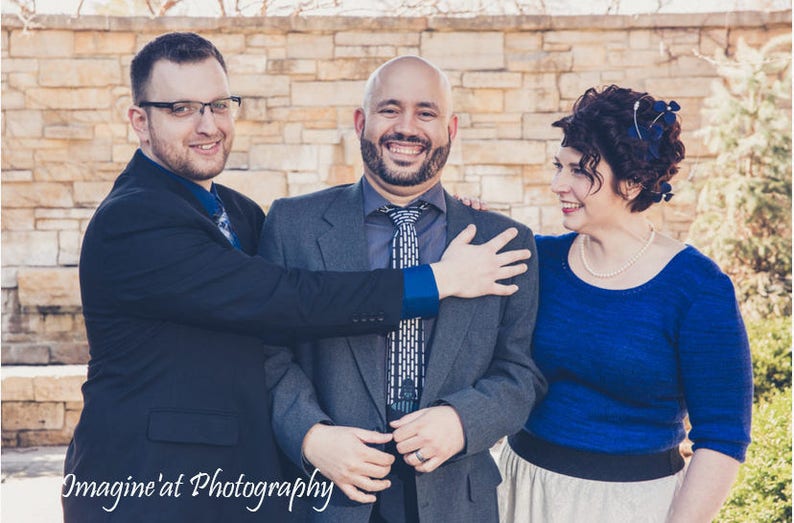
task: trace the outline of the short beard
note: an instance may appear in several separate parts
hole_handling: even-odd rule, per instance
[[[224,169],[229,153],[225,148],[225,137],[221,139],[221,145],[224,149],[223,156],[223,163],[220,169],[207,171],[199,171],[195,169],[187,154],[180,150],[177,146],[159,138],[155,130],[150,127],[150,131],[152,138],[150,142],[150,146],[154,155],[162,161],[167,169],[181,177],[196,182],[211,180],[220,174]]]
[[[419,185],[433,178],[446,163],[451,147],[451,136],[445,145],[433,149],[429,157],[425,160],[417,171],[409,176],[405,176],[405,172],[390,170],[385,164],[377,146],[371,141],[364,138],[362,130],[362,136],[360,140],[360,147],[363,161],[369,170],[380,178],[386,183],[395,186],[406,187]],[[384,135],[379,141],[382,148],[385,141],[392,140],[419,143],[428,148],[432,145],[429,141],[414,137],[407,137],[397,134],[392,135]]]

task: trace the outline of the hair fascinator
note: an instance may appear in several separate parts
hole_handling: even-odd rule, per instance
[[[650,191],[653,196],[653,200],[655,203],[659,203],[663,200],[667,202],[675,195],[672,192],[672,186],[667,182],[663,182],[660,184],[660,188],[658,192],[654,191]]]
[[[668,103],[660,100],[655,102],[652,107],[655,112],[658,112],[657,116],[646,126],[639,124],[637,117],[637,112],[640,106],[640,102],[645,96],[634,102],[633,111],[633,125],[628,128],[628,136],[645,142],[648,144],[645,156],[646,161],[651,161],[660,158],[659,148],[659,144],[664,131],[662,123],[669,126],[676,121],[676,112],[682,108],[676,101],[672,100]],[[662,122],[658,122],[661,118]]]
[[[646,156],[646,160],[657,159],[659,158],[659,142],[664,130],[660,125],[656,124],[649,127],[640,126],[637,124],[635,118],[635,125],[628,130],[628,135],[631,137],[648,143],[648,146]]]
[[[669,104],[661,100],[655,102],[653,106],[653,110],[659,112],[659,113],[652,123],[653,124],[661,117],[663,118],[666,124],[671,125],[676,119],[675,113],[681,109],[680,105],[672,99]],[[635,119],[636,117],[636,108],[635,110]]]

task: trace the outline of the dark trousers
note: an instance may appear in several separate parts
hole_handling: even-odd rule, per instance
[[[370,523],[419,523],[415,476],[415,470],[404,462],[402,455],[397,452],[395,443],[390,441],[385,450],[395,456],[395,461],[387,478],[391,481],[391,486],[377,495],[377,499],[370,518]]]

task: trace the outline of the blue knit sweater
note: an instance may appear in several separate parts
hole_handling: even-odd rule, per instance
[[[589,451],[616,454],[644,454],[668,450],[679,444],[685,436],[683,418],[688,412],[692,426],[690,436],[695,448],[708,448],[743,461],[750,438],[752,395],[752,372],[748,342],[731,281],[712,261],[690,246],[679,252],[657,276],[641,286],[625,290],[607,290],[592,286],[574,275],[567,263],[567,255],[576,234],[572,233],[557,237],[536,237],[540,268],[540,306],[534,335],[533,356],[549,382],[548,396],[534,409],[524,428],[536,436],[556,444]]]

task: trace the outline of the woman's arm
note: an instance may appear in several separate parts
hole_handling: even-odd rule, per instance
[[[686,405],[692,427],[688,435],[693,443],[694,455],[689,465],[682,485],[674,499],[668,514],[667,523],[705,523],[713,520],[725,500],[736,477],[750,440],[751,417],[753,393],[752,370],[749,343],[730,279],[709,262],[699,283],[697,294],[681,326],[679,334],[679,352],[682,383]]]
[[[708,523],[712,521],[719,511],[729,492],[738,472],[740,464],[737,460],[726,455],[706,448],[696,450],[688,467],[683,484],[673,501],[667,519],[667,523]]]

